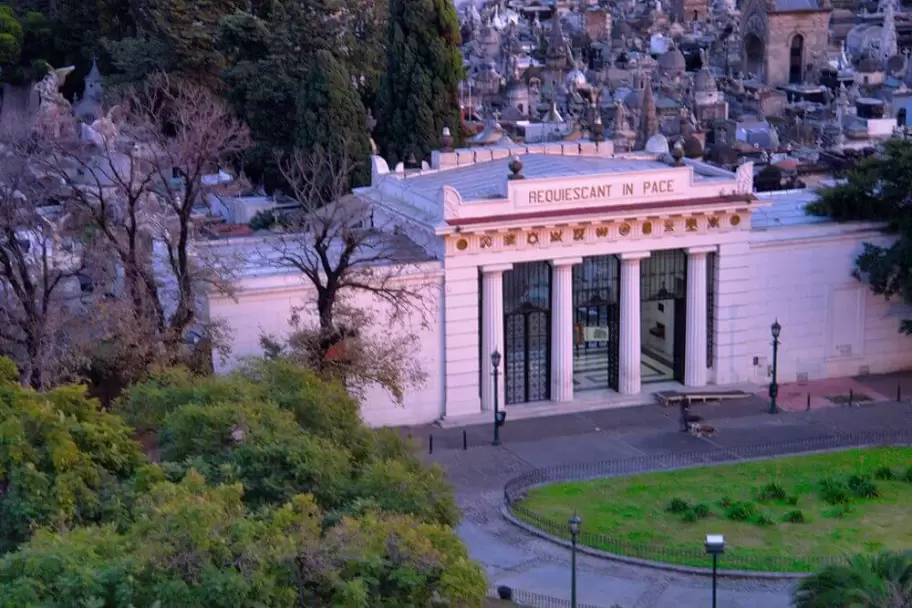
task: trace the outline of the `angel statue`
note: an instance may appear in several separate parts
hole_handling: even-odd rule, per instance
[[[70,104],[60,92],[67,76],[74,70],[74,66],[59,69],[55,69],[48,66],[48,74],[33,87],[39,96],[39,107],[36,121],[39,129],[44,129],[50,136],[59,137],[66,121],[72,115],[72,109]]]

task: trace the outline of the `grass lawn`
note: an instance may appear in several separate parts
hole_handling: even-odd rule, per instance
[[[912,448],[872,448],[776,459],[581,482],[555,484],[531,490],[515,514],[535,525],[567,537],[565,521],[575,512],[583,519],[581,543],[611,552],[681,564],[707,566],[710,560],[702,551],[706,534],[724,534],[727,552],[720,559],[720,568],[792,571],[816,570],[821,558],[886,549],[912,549],[912,481],[904,480],[908,468],[912,467]],[[869,476],[881,496],[863,499],[844,484],[854,475]],[[838,486],[849,495],[847,507],[825,502],[821,483],[828,478],[839,481]],[[876,471],[887,466],[898,476],[895,480],[874,479]],[[671,513],[668,506],[677,497],[688,506],[683,512]],[[787,523],[787,514],[800,510],[804,523]],[[552,528],[534,520],[540,517],[563,525]],[[705,505],[709,512],[697,517],[696,504]],[[730,518],[733,510],[748,519],[736,522]],[[774,497],[762,497],[762,491],[772,483],[779,487],[766,491]]]

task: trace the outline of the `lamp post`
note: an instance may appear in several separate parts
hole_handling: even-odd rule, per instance
[[[501,361],[501,353],[496,349],[491,355],[493,383],[494,424],[492,445],[497,446],[501,444],[499,433],[499,429],[502,423],[499,408],[499,365]]]
[[[569,520],[568,524],[571,537],[571,608],[577,608],[577,595],[576,572],[576,555],[577,543],[581,525],[581,519],[578,515],[574,514]]]
[[[769,414],[775,414],[778,412],[776,401],[778,394],[777,372],[779,337],[781,330],[781,326],[776,319],[771,327],[773,353],[772,366],[772,377],[769,389],[770,405]]]
[[[725,543],[723,535],[706,535],[705,546],[706,552],[712,556],[713,563],[712,570],[712,608],[716,608],[717,602],[717,566],[718,556],[724,553]]]

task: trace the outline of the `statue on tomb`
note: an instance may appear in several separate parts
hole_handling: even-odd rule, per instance
[[[39,105],[36,120],[39,129],[44,130],[46,134],[57,138],[64,133],[64,129],[72,132],[76,131],[74,125],[68,124],[72,113],[72,107],[68,100],[60,93],[60,89],[63,85],[68,75],[74,70],[74,66],[58,69],[48,66],[48,72],[45,77],[34,86],[34,90],[39,94]]]

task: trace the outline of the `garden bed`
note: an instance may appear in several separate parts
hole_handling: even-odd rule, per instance
[[[566,537],[566,520],[575,512],[583,519],[581,543],[604,551],[658,561],[704,567],[710,563],[702,548],[706,534],[724,534],[727,546],[719,567],[745,570],[808,571],[848,554],[886,549],[901,550],[912,548],[912,518],[909,506],[912,502],[912,448],[870,448],[696,468],[582,482],[560,483],[532,489],[512,510],[517,517],[550,533]]]

